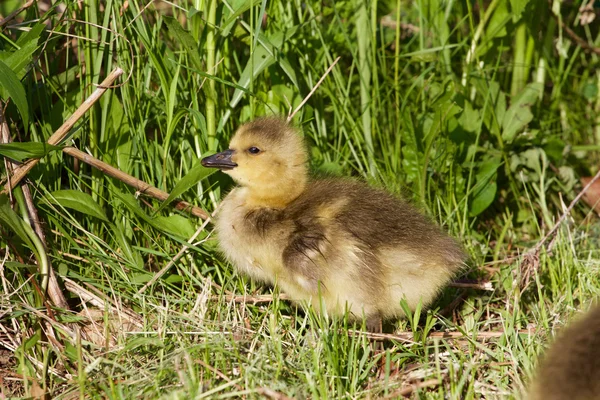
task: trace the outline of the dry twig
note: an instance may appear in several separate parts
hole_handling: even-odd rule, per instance
[[[31,224],[45,249],[47,249],[47,242],[40,223],[37,211],[35,207],[31,193],[27,184],[23,184],[21,187],[26,204]],[[61,290],[54,272],[49,261],[48,261],[49,270],[47,293],[50,300],[54,305],[60,308],[68,309],[68,304]],[[12,140],[7,122],[2,109],[0,106],[0,143],[10,143]],[[13,169],[18,165],[10,162],[7,158],[4,158],[5,166],[8,176],[12,173]]]
[[[254,305],[259,304],[270,303],[274,301],[274,295],[258,295],[254,296],[244,295],[227,295],[225,296],[215,296],[211,297],[211,301],[218,301],[222,299],[227,302],[250,304]],[[280,300],[291,300],[291,298],[285,294],[281,294],[278,296]]]
[[[164,201],[168,198],[169,194],[145,182],[125,173],[114,167],[101,161],[86,153],[73,147],[65,147],[62,152],[70,155],[83,162],[101,171],[107,175],[117,179],[133,187],[142,194],[148,195],[159,200]],[[176,209],[185,211],[189,210],[190,213],[205,220],[209,219],[209,214],[200,208],[184,201],[176,200],[174,205]]]
[[[542,247],[551,236],[555,235],[560,226],[574,207],[588,190],[600,177],[600,169],[594,177],[590,180],[573,200],[552,228],[536,245],[525,254],[520,265],[520,270],[522,271],[521,284],[522,292],[529,286],[532,277],[539,266],[539,255]],[[548,247],[548,251],[551,247],[552,242]]]
[[[28,8],[32,5],[34,4],[34,0],[28,0],[24,5],[12,12],[0,21],[0,28],[13,19],[19,14],[23,11]]]
[[[100,85],[63,124],[48,140],[48,144],[53,145],[57,145],[61,143],[75,124],[95,103],[106,91],[118,77],[123,74],[122,68],[115,68],[109,75]],[[39,159],[31,159],[15,170],[5,188],[3,192],[4,194],[15,187],[39,161]]]
[[[570,27],[566,25],[562,19],[551,11],[551,13],[554,17],[568,36],[581,47],[584,51],[589,52],[600,55],[600,48],[588,43],[588,42],[575,33]],[[552,8],[552,0],[548,0],[551,8]]]
[[[489,280],[476,281],[478,280],[457,280],[448,284],[448,286],[458,288],[467,288],[479,290],[491,291],[495,290],[492,284]]]
[[[302,107],[314,93],[316,90],[322,83],[327,76],[338,62],[342,56],[338,56],[334,61],[329,67],[320,79],[311,90],[309,93],[303,100],[295,110],[288,116],[287,121],[288,123],[292,120],[295,115]]]
[[[437,378],[428,380],[412,384],[408,386],[402,388],[383,398],[386,399],[396,399],[403,395],[403,397],[410,396],[414,392],[420,389],[429,387],[438,386],[440,382]]]
[[[78,295],[83,302],[88,302],[101,310],[105,310],[108,306],[108,311],[111,313],[116,313],[127,320],[129,322],[140,328],[143,327],[143,320],[138,314],[131,310],[120,305],[114,305],[111,299],[98,292],[95,287],[87,286],[91,288],[89,291],[68,278],[64,278],[65,285],[66,289],[75,294]],[[91,292],[91,290],[97,291],[97,294]]]

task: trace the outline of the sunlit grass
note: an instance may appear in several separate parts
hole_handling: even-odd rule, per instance
[[[151,3],[116,1],[61,2],[48,9],[31,7],[2,29],[0,62],[17,49],[13,43],[41,17],[46,23],[32,56],[21,66],[30,122],[26,132],[21,111],[13,100],[6,110],[13,141],[45,141],[116,65],[127,72],[79,122],[66,142],[168,193],[209,153],[225,147],[239,124],[265,114],[289,115],[339,55],[340,61],[293,120],[309,141],[313,173],[354,176],[403,196],[432,217],[463,243],[471,261],[458,278],[491,282],[493,291],[448,287],[434,306],[407,320],[389,322],[383,353],[360,328],[343,319],[328,321],[281,298],[277,288],[264,287],[236,274],[219,253],[209,224],[190,245],[187,241],[203,221],[167,206],[155,216],[159,203],[60,152],[51,152],[28,176],[46,238],[50,263],[63,282],[70,310],[51,310],[41,306],[35,258],[9,226],[0,226],[2,286],[0,347],[13,354],[14,373],[2,376],[7,395],[34,395],[38,385],[57,398],[90,397],[129,398],[234,398],[239,396],[281,398],[372,398],[408,394],[414,398],[519,397],[536,365],[537,356],[554,331],[598,295],[598,225],[581,203],[529,264],[523,256],[544,237],[579,190],[578,177],[588,175],[597,161],[600,104],[597,60],[567,38],[544,1],[531,1],[520,11],[518,1],[479,3],[429,1],[253,2],[184,1]],[[233,182],[216,173],[200,181],[180,196],[212,213]],[[51,193],[67,188],[88,194],[106,215],[107,221],[51,199]],[[144,287],[186,244],[190,247],[154,284]],[[579,5],[561,5],[562,20],[573,26]],[[598,27],[587,26],[576,31],[597,43]],[[89,309],[105,310],[91,323],[85,319]],[[7,1],[0,11],[5,16],[18,5]]]

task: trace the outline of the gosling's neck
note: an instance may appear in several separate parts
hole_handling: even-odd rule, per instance
[[[285,207],[300,196],[307,187],[308,179],[306,174],[301,174],[292,179],[280,180],[275,180],[271,182],[263,182],[259,185],[245,186],[243,187],[245,194],[245,203],[247,207],[254,208],[268,208],[281,209]]]

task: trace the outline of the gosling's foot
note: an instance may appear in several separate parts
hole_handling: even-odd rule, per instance
[[[372,316],[367,318],[366,323],[366,327],[368,331],[368,332],[375,333],[381,333],[383,332],[382,319],[380,316]]]
[[[366,327],[368,332],[372,333],[379,334],[383,333],[383,328],[382,317],[378,316],[367,317],[366,323]],[[373,351],[377,353],[383,352],[384,348],[384,344],[382,340],[375,339],[371,344]]]

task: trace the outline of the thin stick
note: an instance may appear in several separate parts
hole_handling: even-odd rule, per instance
[[[30,223],[33,227],[43,246],[47,251],[47,242],[40,223],[37,211],[33,202],[31,193],[27,184],[21,186],[30,218]],[[49,270],[47,292],[50,299],[54,305],[60,308],[68,309],[68,304],[61,290],[54,272],[48,260]],[[8,143],[12,142],[8,125],[1,107],[0,108],[0,143]],[[5,158],[6,172],[10,175],[16,165],[12,163]]]
[[[75,124],[94,104],[106,91],[118,77],[122,75],[124,71],[120,68],[115,68],[107,77],[96,89],[63,124],[48,140],[48,144],[53,145],[59,144],[65,137]],[[27,162],[15,170],[9,182],[2,193],[6,193],[15,187],[39,161],[39,159],[32,159]]]
[[[274,301],[274,295],[259,295],[255,296],[245,295],[227,295],[225,296],[215,296],[211,297],[210,301],[218,301],[222,299],[227,302],[242,303],[246,303],[255,305],[258,304],[270,303]],[[277,297],[281,300],[290,300],[290,297],[282,293]]]
[[[538,270],[539,266],[539,255],[542,247],[551,236],[555,235],[562,223],[570,213],[573,208],[585,193],[600,177],[600,169],[593,178],[585,186],[573,200],[552,228],[536,245],[525,253],[519,267],[519,271],[523,271],[520,284],[522,293],[527,289],[530,284],[533,272]],[[546,248],[547,252],[551,250],[554,241],[551,241]]]
[[[73,147],[65,147],[62,152],[70,155],[110,176],[119,180],[133,187],[138,191],[159,200],[164,201],[168,198],[169,194],[145,182],[125,173],[114,167],[97,159],[94,157],[80,150]],[[209,219],[209,214],[200,208],[184,201],[175,201],[175,208],[186,211],[189,210],[190,213],[205,220]]]
[[[21,187],[26,202],[30,217],[31,224],[32,224],[36,233],[40,239],[45,249],[48,249],[46,238],[42,229],[38,214],[34,204],[32,195],[28,184],[24,183]],[[48,260],[49,268],[49,276],[47,290],[48,296],[54,305],[59,308],[69,310],[69,306],[65,297],[60,287],[56,275],[49,261]]]
[[[4,26],[8,22],[13,19],[20,13],[27,8],[34,4],[34,0],[29,0],[21,7],[11,13],[5,18],[1,20],[0,21],[0,27]]]
[[[293,111],[291,115],[288,116],[287,121],[288,123],[292,120],[295,115],[303,106],[313,94],[316,90],[322,83],[327,76],[338,62],[342,56],[338,56],[336,59],[330,66],[314,87],[312,89],[309,94],[305,97],[298,107]]]
[[[417,390],[429,387],[438,386],[441,382],[437,379],[426,380],[421,382],[415,383],[401,389],[400,389],[385,397],[384,398],[385,400],[390,399],[397,399],[401,397],[405,397],[410,395]]]
[[[275,400],[291,400],[291,398],[281,393],[269,388],[265,387],[261,387],[256,389],[256,393],[257,393],[265,397]]]
[[[572,40],[576,42],[585,51],[600,55],[600,48],[588,43],[588,42],[579,36],[568,26],[564,22],[560,17],[552,12],[553,17],[557,20],[562,28]],[[552,0],[548,0],[551,8],[552,6]]]
[[[491,282],[487,280],[479,281],[457,280],[456,281],[449,283],[448,286],[458,288],[468,288],[480,290],[493,291],[494,288]]]
[[[4,116],[4,109],[1,107],[5,104],[0,103],[0,143],[9,143],[12,141],[9,130],[7,122]],[[10,184],[10,177],[15,168],[19,167],[15,162],[11,162],[8,158],[4,157],[4,162],[8,180],[8,184]],[[12,194],[11,192],[10,194],[11,205],[13,201]]]
[[[87,285],[91,290],[86,289],[75,282],[68,278],[64,277],[65,288],[70,292],[76,294],[84,302],[88,302],[103,311],[107,310],[118,315],[123,316],[138,327],[142,327],[143,323],[142,318],[132,310],[115,303],[109,298],[89,284]],[[97,291],[93,294],[92,290]]]

